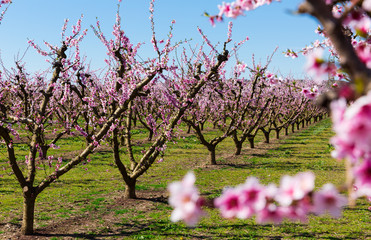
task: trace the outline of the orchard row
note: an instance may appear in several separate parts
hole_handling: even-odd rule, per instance
[[[72,28],[71,34],[66,32],[68,20],[62,28],[62,40],[60,46],[45,42],[45,49],[33,41],[28,43],[50,62],[50,68],[42,72],[32,73],[28,72],[26,63],[17,60],[14,67],[1,72],[0,93],[0,134],[2,141],[6,146],[9,164],[23,192],[24,204],[22,234],[33,234],[35,200],[40,193],[57,179],[85,160],[101,144],[110,143],[115,162],[126,184],[125,198],[135,198],[135,186],[137,179],[147,171],[158,157],[165,151],[167,142],[175,139],[180,136],[179,123],[186,123],[210,153],[209,164],[216,164],[215,152],[216,146],[228,137],[232,137],[236,147],[236,155],[240,154],[246,139],[254,148],[254,139],[259,130],[263,132],[268,143],[270,131],[275,131],[278,138],[282,129],[287,134],[290,127],[294,128],[322,117],[326,112],[311,101],[321,92],[327,91],[328,83],[318,85],[310,80],[297,80],[278,76],[268,71],[269,57],[264,65],[253,62],[251,67],[238,60],[234,63],[227,64],[237,53],[240,46],[246,42],[248,38],[232,45],[231,33],[233,24],[229,25],[227,39],[222,46],[212,45],[205,34],[199,29],[205,44],[198,48],[194,47],[182,48],[182,43],[173,43],[171,30],[166,40],[157,41],[153,20],[153,0],[150,9],[153,35],[152,42],[156,57],[143,60],[137,56],[141,44],[133,44],[122,29],[119,14],[113,29],[113,38],[109,39],[104,35],[98,21],[93,30],[107,50],[106,71],[99,75],[90,68],[84,57],[80,56],[80,44],[88,31],[81,29],[81,18]],[[51,148],[59,148],[59,140],[70,135],[83,137],[87,143],[75,157],[68,159],[58,158],[48,153]],[[148,130],[151,145],[140,153],[139,157],[133,153],[132,132],[138,122]],[[13,143],[20,140],[27,141],[28,152],[26,156],[18,154]],[[212,124],[221,135],[211,139],[205,137],[205,124]],[[125,148],[129,158],[129,162],[124,161],[121,152]],[[174,54],[175,50],[182,53],[179,57]],[[175,20],[171,24],[172,31]]]

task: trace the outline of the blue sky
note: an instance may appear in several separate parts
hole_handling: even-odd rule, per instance
[[[222,23],[217,23],[214,28],[209,24],[208,19],[202,16],[204,11],[214,15],[218,12],[217,5],[223,2],[218,0],[155,0],[155,26],[158,39],[165,38],[169,30],[169,26],[172,19],[176,20],[173,33],[175,41],[192,39],[192,46],[203,41],[197,30],[198,25],[213,43],[222,42],[226,39],[228,20],[234,21],[232,40],[238,42],[247,36],[251,38],[239,52],[239,59],[250,65],[253,53],[256,60],[264,62],[277,46],[279,47],[270,66],[270,70],[278,72],[285,76],[289,74],[297,78],[303,78],[305,58],[301,57],[297,59],[286,58],[281,52],[288,48],[299,49],[309,44],[319,37],[313,32],[317,25],[314,19],[307,16],[296,15],[289,12],[297,9],[301,0],[282,0],[246,13],[246,15],[235,19],[227,19]],[[41,45],[44,40],[57,45],[60,41],[60,32],[65,18],[70,19],[71,26],[84,13],[83,28],[88,28],[88,34],[83,42],[81,51],[91,63],[93,68],[104,68],[105,51],[104,47],[94,35],[90,27],[99,18],[104,32],[110,35],[114,23],[117,6],[117,0],[14,0],[0,26],[0,47],[2,60],[7,67],[13,66],[14,59],[23,54],[27,48],[27,40],[32,39]],[[153,55],[152,45],[150,43],[151,34],[148,8],[149,0],[123,0],[120,9],[124,30],[133,43],[146,42],[140,53],[141,57],[146,58]],[[44,69],[48,66],[44,59],[36,54],[33,49],[29,49],[24,59],[30,71]]]

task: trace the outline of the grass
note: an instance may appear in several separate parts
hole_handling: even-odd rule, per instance
[[[208,210],[208,217],[204,218],[196,228],[190,228],[181,223],[172,223],[168,220],[172,210],[164,199],[151,198],[127,201],[127,204],[117,205],[117,200],[122,196],[124,189],[123,180],[113,164],[112,155],[108,150],[91,155],[91,162],[77,167],[56,181],[38,197],[36,208],[36,228],[43,227],[51,223],[60,222],[77,217],[89,217],[93,225],[82,232],[76,232],[76,238],[123,239],[196,239],[200,238],[209,239],[362,239],[371,238],[370,221],[370,213],[367,209],[368,203],[364,200],[358,200],[356,208],[345,208],[343,219],[311,216],[307,224],[286,222],[281,225],[257,225],[254,220],[222,220],[217,210]],[[207,151],[198,141],[195,135],[191,134],[177,140],[177,144],[170,142],[162,162],[154,164],[145,175],[138,179],[137,192],[164,192],[169,182],[180,180],[189,170],[193,170],[197,178],[196,183],[204,197],[218,197],[225,186],[237,185],[245,181],[247,176],[257,176],[265,185],[272,182],[278,184],[281,177],[286,174],[293,175],[302,171],[313,171],[316,175],[316,186],[320,187],[328,181],[338,185],[344,182],[344,164],[331,158],[332,147],[329,143],[329,139],[332,135],[330,119],[326,119],[286,138],[278,148],[242,155],[233,161],[239,164],[231,164],[230,156],[234,151],[233,141],[229,138],[217,148],[217,161],[220,165],[216,167],[205,166],[208,156]],[[12,174],[7,170],[1,170],[5,163],[0,162],[0,198],[0,223],[20,224],[22,204],[21,192]],[[63,148],[76,152],[85,143],[79,138],[63,139]],[[139,129],[134,132],[134,139],[138,141],[147,137],[146,129]],[[144,143],[138,146],[137,152],[148,145]],[[260,134],[255,141],[260,142],[264,139]],[[213,137],[216,132],[210,131],[208,137]],[[0,148],[0,156],[4,156],[4,149]],[[18,150],[21,154],[25,152],[23,147]],[[50,239],[60,239],[56,235]],[[39,172],[41,179],[43,171]]]

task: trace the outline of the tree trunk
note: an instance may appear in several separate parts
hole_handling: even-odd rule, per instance
[[[300,122],[298,122],[300,121],[296,122],[296,126],[297,130],[300,130]]]
[[[279,139],[279,134],[281,129],[277,129],[279,128],[275,129],[276,133],[276,139]]]
[[[292,133],[296,132],[295,131],[295,123],[294,123],[290,126],[292,126]]]
[[[191,126],[189,125],[188,124],[187,134],[190,134],[191,130]]]
[[[305,120],[303,118],[302,123],[302,128],[306,127],[305,126]]]
[[[265,143],[269,143],[270,138],[269,134],[270,136],[270,132],[268,131],[263,130],[265,131],[263,131],[262,129],[265,139]]]
[[[242,141],[234,141],[236,149],[235,152],[234,156],[235,155],[240,155],[242,150]]]
[[[136,196],[135,188],[136,184],[136,179],[129,179],[131,180],[126,180],[125,183],[125,187],[124,198],[127,199],[134,199],[138,198]]]
[[[23,217],[22,221],[21,234],[26,235],[32,235],[34,232],[34,216],[35,206],[36,196],[33,195],[35,194],[30,193],[32,194],[24,195],[23,212]]]
[[[215,165],[217,164],[216,161],[216,155],[215,146],[210,146],[208,147],[209,153],[209,161],[211,165]]]
[[[254,141],[254,137],[256,136],[250,136],[249,135],[248,140],[250,144],[250,148],[255,148]]]
[[[149,135],[147,140],[150,141],[152,140],[153,134],[153,130],[150,129],[149,131]]]
[[[286,136],[290,133],[288,131],[288,127],[285,127],[285,136]]]
[[[133,123],[133,124],[134,129],[137,125],[137,116],[134,112],[132,119]]]

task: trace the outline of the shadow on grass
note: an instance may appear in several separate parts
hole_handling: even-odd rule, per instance
[[[101,239],[130,237],[136,239],[151,239],[156,237],[156,239],[173,239],[181,237],[185,239],[281,239],[285,238],[294,239],[316,238],[325,239],[358,239],[358,237],[352,237],[363,235],[359,232],[353,232],[350,236],[342,237],[332,237],[330,232],[316,233],[306,232],[298,233],[296,229],[302,227],[302,224],[296,223],[285,224],[290,230],[283,233],[277,233],[269,235],[262,235],[261,231],[269,233],[273,226],[269,224],[267,225],[260,225],[249,223],[217,225],[219,226],[202,225],[197,227],[187,227],[181,224],[175,224],[164,220],[143,222],[134,220],[129,223],[116,223],[115,226],[119,228],[115,230],[102,230],[106,232],[101,233],[79,234],[81,233],[69,234],[51,234],[39,232],[34,235],[41,237],[69,237],[75,239]],[[369,237],[369,235],[363,237]]]
[[[292,169],[299,169],[304,165],[301,163],[296,163],[289,161],[280,162],[276,161],[273,161],[269,162],[262,162],[264,163],[258,162],[253,162],[245,164],[235,164],[231,163],[219,164],[222,165],[227,166],[232,168],[243,169],[262,169],[260,168],[267,169],[275,169],[279,170]]]
[[[35,237],[64,237],[64,238],[68,237],[80,239],[104,239],[122,237],[131,237],[135,239],[151,239],[155,237],[159,238],[170,239],[180,238],[181,237],[185,239],[249,239],[253,238],[258,239],[267,238],[267,236],[263,236],[256,233],[258,231],[266,231],[270,229],[271,225],[240,224],[209,226],[187,227],[181,224],[170,223],[169,221],[160,220],[158,221],[148,221],[144,223],[139,221],[132,221],[129,223],[118,223],[114,224],[119,228],[113,232],[98,233],[82,234],[78,233],[72,234],[51,234],[40,232],[35,233]],[[237,229],[235,230],[245,229],[247,233],[234,233],[230,231],[232,229]],[[281,239],[283,236],[269,236],[268,239]]]

